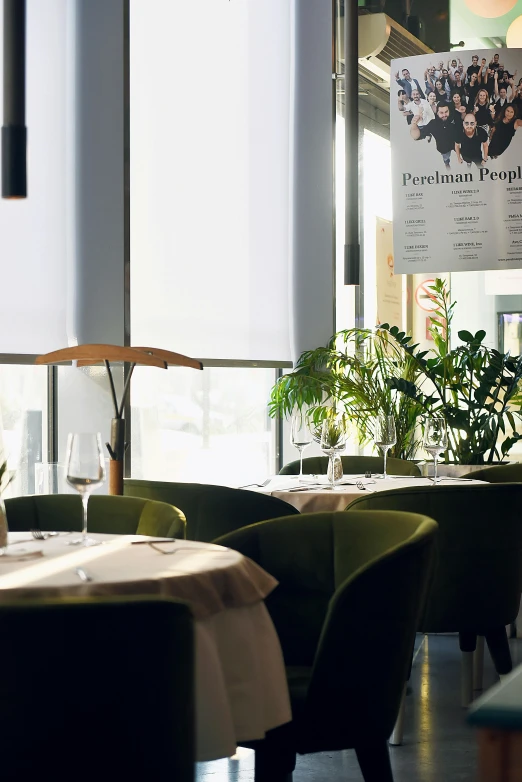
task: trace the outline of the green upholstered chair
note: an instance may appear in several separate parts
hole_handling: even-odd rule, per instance
[[[81,598],[56,601],[24,602],[0,605],[0,657],[3,671],[0,698],[0,729],[5,750],[2,762],[2,779],[8,782],[45,779],[55,782],[92,782],[96,780],[124,780],[130,782],[149,780],[175,780],[179,782],[194,782],[194,726],[195,722],[193,620],[189,607],[183,602],[167,599],[143,597],[139,598]]]
[[[219,536],[256,522],[282,516],[298,515],[299,511],[280,499],[256,492],[216,485],[193,483],[162,482],[128,479],[124,483],[124,494],[148,498],[170,503],[180,509],[186,517],[186,535],[188,539],[206,542],[210,542]]]
[[[88,509],[88,532],[119,534],[135,534],[165,537],[184,537],[185,518],[177,509],[165,503],[134,498],[115,496],[92,495],[89,500]],[[8,526],[11,531],[23,531],[31,529],[54,530],[61,531],[82,530],[82,509],[80,496],[63,494],[65,495],[38,495],[6,499],[5,503]]]
[[[492,483],[499,483],[522,482],[522,463],[515,463],[511,464],[501,465],[486,468],[471,472],[461,477],[467,477],[478,480],[485,481]]]
[[[280,584],[265,601],[282,645],[292,703],[293,722],[269,732],[263,742],[256,743],[256,782],[278,782],[291,779],[296,754],[355,748],[364,779],[368,782],[393,782],[386,742],[394,725],[410,663],[417,628],[431,570],[437,526],[431,519],[409,513],[309,513],[262,522],[224,536],[215,542],[237,549],[276,577]]]
[[[383,458],[379,456],[342,456],[341,458],[344,474],[362,474],[366,472],[383,473]],[[393,475],[420,476],[421,472],[417,464],[411,461],[387,457],[387,473]],[[327,474],[328,456],[314,456],[303,459],[303,474]],[[287,464],[280,470],[279,474],[286,475],[298,475],[301,463],[297,460]]]
[[[346,512],[388,510],[423,513],[439,523],[438,560],[425,611],[417,629],[423,632],[458,632],[463,658],[462,704],[467,707],[472,695],[472,655],[476,647],[477,636],[485,636],[497,672],[501,675],[508,673],[513,666],[505,627],[515,621],[519,609],[522,578],[522,525],[520,516],[522,504],[522,484],[504,484],[416,487],[371,493],[356,499]]]

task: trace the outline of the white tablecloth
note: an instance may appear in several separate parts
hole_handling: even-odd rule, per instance
[[[53,597],[65,595],[109,595],[156,594],[182,598],[190,602],[195,614],[196,670],[197,760],[208,760],[233,755],[239,742],[262,738],[268,730],[289,721],[291,716],[283,659],[277,634],[262,599],[278,584],[273,578],[254,563],[237,552],[219,546],[182,540],[160,545],[163,550],[176,553],[163,554],[146,545],[132,545],[132,541],[145,540],[137,536],[90,535],[102,541],[104,545],[88,548],[69,548],[64,535],[42,541],[33,541],[27,533],[10,533],[10,552],[41,552],[42,556],[35,559],[0,558],[0,602],[37,597]],[[93,580],[82,582],[74,570],[80,565]]]
[[[435,488],[432,480],[425,478],[400,477],[376,478],[367,479],[361,476],[355,476],[345,475],[342,480],[343,484],[330,491],[327,487],[326,476],[318,476],[316,480],[306,475],[304,480],[312,484],[308,489],[306,483],[300,484],[297,477],[280,475],[273,478],[267,486],[251,489],[277,497],[292,505],[302,512],[333,511],[343,510],[357,498],[374,491],[383,491],[414,486],[422,486]],[[485,482],[467,479],[443,478],[440,485],[471,485]],[[366,489],[360,489],[355,485],[355,481],[361,481]],[[317,487],[318,482],[323,485]]]

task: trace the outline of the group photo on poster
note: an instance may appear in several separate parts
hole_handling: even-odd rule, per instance
[[[402,273],[522,268],[522,132],[517,132],[522,126],[522,49],[503,49],[436,53],[394,60],[391,64],[391,146],[395,236],[394,243],[396,271]]]

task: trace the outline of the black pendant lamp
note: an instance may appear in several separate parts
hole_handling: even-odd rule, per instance
[[[344,258],[344,284],[358,286],[360,282],[359,206],[359,133],[358,120],[359,114],[358,97],[358,4],[353,0],[344,0],[344,50],[345,72],[345,159],[346,163],[345,176],[345,235]]]
[[[26,164],[27,132],[25,121],[25,48],[26,26],[26,0],[4,0],[3,5],[3,122],[1,138],[2,144],[2,199],[27,198],[27,168]]]

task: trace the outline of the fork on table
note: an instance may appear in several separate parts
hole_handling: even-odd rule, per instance
[[[365,485],[360,481],[356,481],[356,485],[359,490],[366,491],[372,493],[376,490],[372,490],[368,489],[366,485]]]
[[[47,540],[48,538],[57,536],[61,533],[55,531],[45,532],[39,529],[31,529],[30,532],[33,538],[37,540]]]
[[[258,487],[262,488],[265,487],[271,482],[272,478],[268,478],[261,484],[257,483],[253,483],[237,487],[240,489],[247,488],[252,486],[254,487]]]

